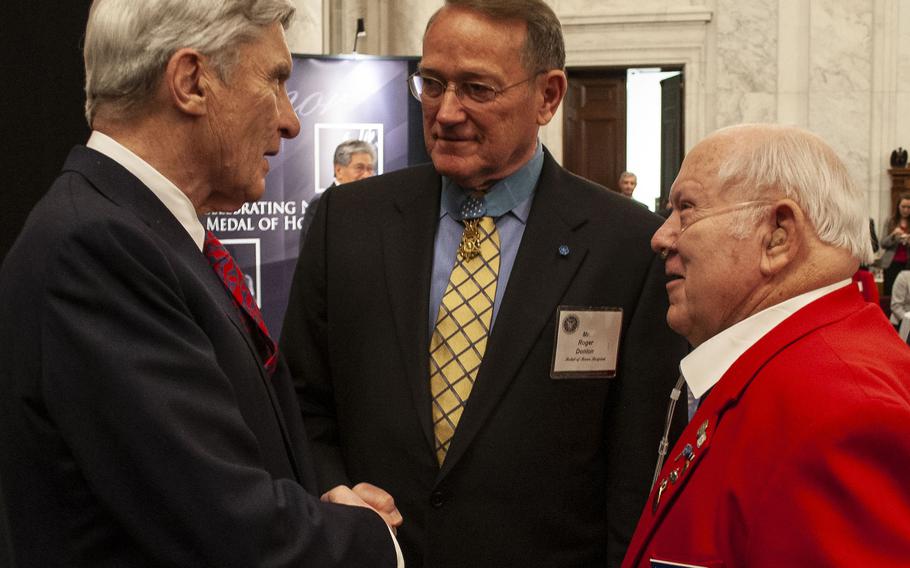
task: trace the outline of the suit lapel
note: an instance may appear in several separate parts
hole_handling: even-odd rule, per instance
[[[416,411],[429,449],[434,452],[434,444],[429,387],[429,342],[427,326],[430,283],[434,250],[434,238],[438,222],[441,179],[431,166],[415,172],[414,184],[398,195],[383,231],[383,263],[401,356],[407,370],[407,379]]]
[[[184,228],[158,198],[139,180],[117,162],[100,153],[86,147],[76,147],[71,152],[64,166],[64,171],[73,171],[83,176],[102,194],[137,217],[146,225],[176,253],[213,298],[244,340],[251,355],[259,361],[259,355],[240,313],[232,297]],[[268,394],[270,403],[278,421],[290,461],[299,477],[301,470],[294,454],[283,414],[278,404],[271,380],[260,361],[259,374]]]
[[[500,308],[469,400],[440,473],[440,477],[446,475],[463,454],[501,399],[540,336],[555,310],[586,256],[587,246],[576,232],[588,219],[582,208],[566,206],[571,202],[572,177],[559,167],[547,152],[529,217]],[[569,255],[561,255],[559,251],[561,244],[569,247]]]
[[[63,170],[76,171],[87,178],[96,189],[113,202],[127,210],[137,217],[173,249],[206,287],[223,311],[242,334],[254,357],[257,352],[231,296],[184,228],[157,197],[139,180],[119,164],[107,157],[90,149],[78,147],[73,150]]]
[[[720,428],[725,413],[735,407],[746,390],[764,366],[779,353],[798,340],[819,328],[852,315],[866,306],[854,285],[850,285],[835,291],[811,303],[795,313],[763,337],[740,357],[720,379],[695,415],[670,453],[650,495],[629,548],[637,554],[630,565],[638,565],[656,531],[708,452],[716,430]],[[683,473],[684,449],[688,444],[694,454],[689,466]],[[679,470],[677,483],[669,482],[673,470]],[[661,493],[661,486],[665,479],[667,483]]]

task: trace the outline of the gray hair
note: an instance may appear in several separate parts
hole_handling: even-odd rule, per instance
[[[736,140],[744,131],[758,129],[764,134],[753,143],[746,141],[735,144],[736,150],[729,155],[719,168],[718,178],[725,192],[736,192],[738,199],[745,201],[767,199],[782,194],[798,203],[815,229],[820,240],[832,246],[847,250],[862,263],[871,263],[872,252],[868,229],[868,215],[864,211],[864,196],[854,183],[844,164],[831,147],[815,134],[790,126],[764,124],[731,126],[717,131]],[[737,216],[738,231],[750,231],[767,208],[752,208],[743,209]]]
[[[170,57],[181,48],[193,48],[208,57],[220,79],[227,80],[235,61],[236,48],[257,37],[265,26],[278,22],[287,30],[296,11],[289,0],[95,0],[91,8],[85,35],[84,56],[86,79],[85,87],[86,97],[85,113],[90,127],[101,106],[121,117],[134,108],[147,102],[158,83]]]
[[[362,153],[366,153],[370,155],[374,164],[377,160],[376,151],[373,145],[368,142],[360,140],[347,140],[337,146],[334,153],[333,162],[335,165],[348,166],[351,162],[353,154]]]
[[[519,20],[527,23],[527,36],[521,56],[521,63],[530,73],[555,69],[563,70],[565,66],[565,50],[561,24],[552,9],[542,0],[446,0],[445,5],[434,13],[428,21],[424,34],[425,35],[441,11],[448,7],[464,8],[475,11],[495,20]]]
[[[623,171],[619,176],[618,181],[620,181],[625,178],[630,177],[634,177],[637,181],[637,176],[635,173],[628,171]]]

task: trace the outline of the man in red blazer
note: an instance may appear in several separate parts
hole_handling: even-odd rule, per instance
[[[669,299],[668,324],[696,347],[679,365],[688,387],[701,404],[658,475],[625,558],[623,566],[869,566],[905,563],[910,556],[910,434],[910,349],[899,340],[878,307],[864,302],[850,276],[870,254],[862,196],[834,152],[816,136],[791,127],[747,125],[720,130],[696,146],[685,160],[670,193],[674,212],[652,238],[652,247],[665,257]]]

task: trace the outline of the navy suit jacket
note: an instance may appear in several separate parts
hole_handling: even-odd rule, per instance
[[[322,489],[341,483],[369,481],[391,491],[405,519],[398,536],[409,568],[483,566],[591,566],[619,564],[649,490],[668,399],[687,345],[665,323],[667,304],[663,266],[648,244],[661,219],[627,199],[565,171],[547,154],[522,240],[476,381],[443,466],[438,467],[434,451],[429,384],[429,296],[435,232],[439,221],[440,177],[430,164],[351,183],[323,195],[299,261],[281,340],[300,392],[307,429],[318,457],[318,472]],[[610,379],[551,380],[550,370],[559,305],[616,307],[624,309],[617,377]]]
[[[13,556],[17,566],[345,566],[394,566],[394,551],[387,528],[376,514],[365,509],[325,504],[316,498],[312,459],[285,363],[269,378],[232,298],[185,230],[149,189],[116,162],[93,150],[78,146],[71,152],[63,172],[33,212],[0,271],[0,475],[9,512]]]

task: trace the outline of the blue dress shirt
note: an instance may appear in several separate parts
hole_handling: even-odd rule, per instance
[[[543,150],[539,141],[535,153],[524,166],[509,176],[497,182],[485,192],[486,214],[494,218],[500,240],[500,266],[491,324],[491,331],[496,318],[518,250],[530,210],[533,196],[543,166]],[[439,215],[440,219],[435,238],[429,309],[429,333],[431,338],[438,314],[439,307],[455,263],[456,253],[464,228],[460,214],[461,203],[471,192],[460,187],[447,177],[443,176]]]

